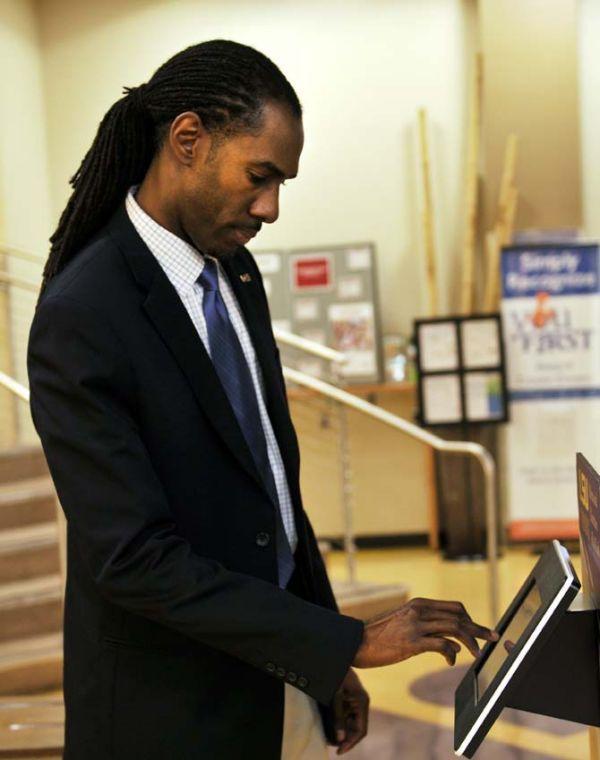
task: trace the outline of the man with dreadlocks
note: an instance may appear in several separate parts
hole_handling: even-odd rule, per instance
[[[324,732],[345,753],[366,734],[368,698],[350,664],[367,667],[396,662],[424,650],[438,651],[453,663],[460,639],[475,653],[475,636],[489,637],[457,603],[416,601],[369,625],[339,614],[299,492],[299,456],[260,274],[245,245],[264,224],[277,220],[280,184],[296,175],[303,142],[301,107],[294,90],[276,66],[260,52],[232,42],[214,41],[187,48],[162,65],[145,85],[130,89],[104,116],[92,146],[72,179],[73,191],[54,236],[30,337],[28,356],[32,413],[66,517],[68,555],[64,623],[65,760],[263,760],[327,758]]]

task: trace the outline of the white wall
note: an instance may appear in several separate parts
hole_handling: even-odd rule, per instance
[[[0,5],[0,70],[4,73],[0,79],[0,242],[40,253],[45,252],[51,223],[47,167],[47,152],[40,49],[36,11],[37,5],[33,0],[1,0]],[[14,366],[17,379],[23,383],[27,383],[25,361],[26,341],[36,299],[34,294],[14,289],[11,294]],[[9,266],[12,273],[39,282],[42,267],[10,259]],[[21,429],[25,437],[33,437],[27,406],[19,404]]]
[[[261,233],[255,248],[302,246],[372,240],[377,244],[384,330],[407,329],[413,317],[424,308],[414,136],[417,107],[427,106],[431,121],[441,281],[454,283],[462,213],[462,165],[466,71],[474,25],[473,0],[332,0],[314,2],[223,0],[156,2],[137,0],[108,0],[84,3],[67,0],[47,0],[39,5],[42,30],[53,210],[56,218],[68,196],[67,180],[80,162],[106,109],[121,95],[122,86],[146,81],[157,66],[182,47],[210,38],[223,37],[253,45],[272,57],[297,89],[305,108],[306,145],[299,178],[285,187],[280,222]]]

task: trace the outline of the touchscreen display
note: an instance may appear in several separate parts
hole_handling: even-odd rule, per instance
[[[500,638],[490,652],[477,674],[477,701],[481,698],[508,656],[511,650],[516,644],[526,628],[543,603],[537,586],[533,585],[520,606],[516,611],[501,634]]]

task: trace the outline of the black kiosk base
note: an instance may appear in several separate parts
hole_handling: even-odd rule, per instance
[[[585,608],[580,593],[563,616],[537,656],[528,669],[525,677],[507,700],[506,705],[513,708],[579,723],[600,727],[600,674],[598,624],[598,610]]]

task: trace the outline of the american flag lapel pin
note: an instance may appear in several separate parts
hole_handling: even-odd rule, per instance
[[[245,283],[251,282],[252,279],[250,274],[246,273],[242,273],[244,274],[240,274],[240,280]]]

